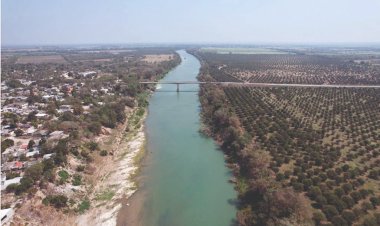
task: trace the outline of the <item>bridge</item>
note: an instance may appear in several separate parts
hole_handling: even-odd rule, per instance
[[[173,84],[177,86],[177,90],[175,91],[179,92],[180,91],[179,86],[182,84],[217,84],[227,86],[239,86],[260,87],[306,87],[319,88],[317,87],[326,88],[380,88],[380,85],[352,85],[330,84],[290,84],[268,83],[263,83],[241,82],[229,82],[207,81],[161,81],[157,82],[145,81],[141,81],[140,84]]]

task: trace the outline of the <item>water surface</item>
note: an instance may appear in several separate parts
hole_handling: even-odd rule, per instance
[[[150,99],[149,112],[146,122],[147,142],[147,149],[150,155],[148,167],[144,171],[146,176],[143,187],[145,196],[141,215],[143,224],[149,226],[159,225],[166,226],[217,226],[230,225],[235,217],[236,209],[229,203],[237,197],[232,184],[228,183],[231,171],[225,166],[223,154],[214,143],[212,139],[205,137],[199,133],[200,125],[200,104],[198,98],[199,85],[181,85],[179,90],[187,92],[176,92],[176,85],[167,84],[160,86]],[[200,69],[200,63],[195,57],[183,51],[178,51],[182,60],[180,65],[166,75],[163,81],[195,81]]]

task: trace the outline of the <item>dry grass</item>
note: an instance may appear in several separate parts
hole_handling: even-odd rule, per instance
[[[165,61],[169,61],[170,60],[174,57],[173,54],[155,54],[153,55],[145,55],[143,59],[143,61],[150,63],[160,63]]]
[[[45,55],[43,56],[22,56],[17,59],[16,63],[19,64],[26,64],[30,63],[33,64],[52,63],[59,63],[63,64],[68,62],[60,55]]]

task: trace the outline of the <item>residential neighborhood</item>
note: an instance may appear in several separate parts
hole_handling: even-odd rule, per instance
[[[130,111],[139,106],[144,106],[149,93],[155,87],[147,85],[139,85],[138,80],[156,80],[180,61],[177,57],[172,57],[160,62],[146,62],[145,54],[169,53],[174,55],[172,49],[152,50],[136,50],[129,52],[114,50],[111,55],[106,49],[93,54],[93,53],[75,51],[64,54],[65,63],[52,63],[44,58],[45,62],[34,63],[32,58],[23,56],[24,52],[5,52],[2,57],[1,110],[1,215],[9,222],[27,223],[25,211],[37,202],[47,207],[79,214],[90,208],[91,184],[87,182],[103,159],[111,158],[114,152],[112,146],[104,144],[103,140],[120,127],[126,120]],[[25,59],[30,62],[19,61],[16,59]],[[106,58],[110,60],[91,59],[98,58]],[[26,215],[36,214],[31,212]]]

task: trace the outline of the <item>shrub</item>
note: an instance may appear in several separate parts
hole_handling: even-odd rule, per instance
[[[17,190],[18,184],[14,183],[11,184],[9,184],[6,188],[6,192],[9,192],[7,193],[11,192],[15,192],[16,188]]]
[[[52,205],[56,208],[62,208],[67,206],[67,204],[68,198],[64,195],[48,195],[43,201],[44,204],[47,205]]]
[[[82,183],[82,177],[78,174],[74,174],[76,175],[73,175],[72,185],[76,186],[80,186]]]
[[[14,172],[10,172],[12,171],[6,173],[6,178],[7,180],[15,178],[20,176],[20,173]]]
[[[93,141],[90,142],[86,144],[88,148],[92,151],[94,151],[98,149],[99,147],[97,143]]]
[[[26,191],[33,186],[34,180],[29,177],[24,176],[20,181],[20,184],[16,187],[15,188],[15,194],[18,195]]]
[[[58,174],[60,177],[62,181],[62,182],[66,182],[69,177],[70,176],[68,172],[64,170],[62,170],[58,172]]]
[[[81,172],[83,172],[85,168],[85,165],[78,165],[76,169],[76,171]]]
[[[77,212],[82,213],[83,213],[90,208],[90,201],[87,199],[84,200],[78,205]]]
[[[26,169],[24,174],[25,176],[30,178],[34,181],[38,181],[41,177],[43,172],[43,167],[42,163],[38,163],[38,164],[33,165]]]
[[[1,144],[1,152],[3,152],[8,148],[14,145],[14,141],[11,139],[6,139],[2,141]]]
[[[107,156],[108,154],[109,153],[105,150],[101,150],[103,151],[100,151],[100,155],[103,156]]]

